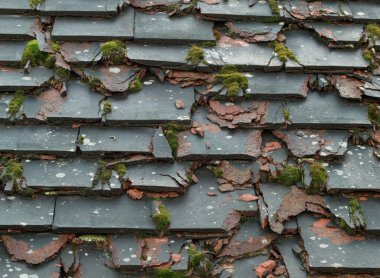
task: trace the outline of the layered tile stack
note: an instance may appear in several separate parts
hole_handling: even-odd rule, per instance
[[[0,208],[0,277],[167,277],[340,277],[349,274],[365,277],[380,277],[380,196],[380,111],[377,104],[380,99],[380,3],[375,1],[237,0],[129,0],[0,0]]]

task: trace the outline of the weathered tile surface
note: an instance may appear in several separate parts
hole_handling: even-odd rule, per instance
[[[349,2],[349,6],[352,12],[353,20],[357,22],[379,22],[380,20],[380,6],[379,6],[377,1],[366,1],[354,0],[356,1],[351,1]]]
[[[279,250],[281,255],[283,259],[287,270],[290,277],[295,277],[304,278],[308,277],[307,274],[306,270],[303,268],[301,260],[297,256],[293,250],[295,247],[296,249],[299,244],[299,239],[296,237],[281,237],[276,240],[276,245]]]
[[[27,43],[28,42],[8,41],[1,41],[0,44],[0,64],[7,65],[14,63],[18,63],[21,62],[23,52]]]
[[[74,64],[86,64],[95,63],[101,60],[100,50],[100,43],[92,43],[70,42],[65,42],[60,45],[60,52],[64,58],[67,63]]]
[[[51,70],[41,67],[35,67],[29,74],[25,74],[22,69],[6,68],[0,68],[0,91],[15,91],[19,89],[24,90],[32,89],[39,87],[49,80],[53,76],[53,72]]]
[[[380,206],[380,202],[379,198],[368,198],[368,199],[360,201],[360,205],[364,218],[366,222],[366,226],[365,228],[368,233],[379,235],[380,233],[380,218],[378,213]]]
[[[112,18],[103,18],[99,19],[85,18],[61,17],[56,19],[52,33],[52,38],[56,40],[83,41],[105,41],[115,39],[125,40],[133,38],[134,14],[134,8],[130,8],[122,13]]]
[[[1,0],[0,3],[0,9],[1,13],[6,14],[19,14],[27,12],[32,10],[32,9],[29,4],[28,0],[12,1],[5,0]]]
[[[2,27],[0,34],[0,38],[4,40],[4,39],[8,39],[27,40],[33,38],[33,34],[31,30],[32,25],[35,19],[34,17],[29,17],[14,15],[2,15],[0,18],[0,23]]]

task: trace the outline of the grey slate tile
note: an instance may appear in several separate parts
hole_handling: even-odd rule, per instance
[[[22,40],[27,40],[33,38],[33,33],[31,32],[31,28],[35,19],[34,17],[23,16],[17,15],[2,15],[0,18],[0,24],[2,28],[0,32],[0,39],[5,40],[13,39]]]
[[[288,61],[285,66],[287,71],[294,70],[302,70],[302,68],[306,70],[325,70],[329,71],[337,70],[341,70],[364,69],[368,67],[368,62],[363,59],[361,49],[330,49],[323,43],[306,31],[292,31],[286,33],[286,46],[293,51],[301,65],[300,65],[293,61]]]
[[[52,40],[78,41],[106,41],[114,39],[124,40],[133,38],[134,14],[134,8],[130,8],[113,18],[85,18],[63,17],[56,18],[52,33]]]
[[[70,156],[75,155],[76,149],[75,143],[77,139],[78,129],[67,127],[43,126],[37,125],[39,126],[4,126],[0,127],[1,138],[0,149],[3,152],[22,154],[48,154]]]
[[[143,86],[142,90],[133,94],[129,94],[127,97],[122,95],[115,95],[109,98],[112,108],[112,112],[107,115],[106,120],[106,124],[119,124],[142,125],[155,125],[170,122],[189,124],[190,120],[191,108],[194,102],[194,91],[192,87],[182,88],[178,85],[171,85],[168,83],[160,83],[157,79],[148,76],[148,77],[142,80]],[[175,100],[183,100],[185,105],[184,109],[177,109],[175,105]]]
[[[162,127],[159,127],[155,132],[152,143],[153,145],[153,154],[155,158],[156,159],[160,161],[172,162],[174,161],[171,148],[165,136],[164,135]]]
[[[279,237],[276,241],[276,245],[280,252],[283,259],[289,276],[291,277],[304,278],[308,277],[306,270],[303,268],[301,260],[297,256],[293,251],[293,247],[299,245],[299,241],[298,237]]]
[[[327,185],[328,191],[334,192],[335,191],[379,191],[380,187],[378,176],[380,165],[377,158],[373,155],[373,151],[372,147],[359,145],[349,147],[347,152],[342,160],[335,163],[331,163],[326,167],[328,172],[329,177],[328,186]]]
[[[12,1],[5,0],[1,0],[0,3],[0,12],[4,14],[20,14],[32,11],[33,9],[30,7],[29,2],[28,0]]]
[[[197,7],[200,9],[202,15],[216,19],[221,20],[231,19],[246,20],[260,20],[272,18],[274,17],[270,8],[267,2],[263,1],[259,1],[254,5],[250,7],[248,6],[248,2],[244,1],[232,0],[234,1],[221,1],[215,5],[210,5],[203,2],[199,2]]]
[[[29,74],[25,74],[22,69],[6,68],[0,68],[0,91],[15,91],[19,89],[24,90],[32,89],[39,87],[48,81],[53,75],[53,71],[42,67],[37,67],[33,68]]]
[[[215,39],[212,31],[213,23],[211,22],[198,19],[192,15],[190,15],[179,17],[170,17],[165,13],[157,13],[153,15],[140,12],[136,12],[135,18],[134,41],[138,42],[149,43],[183,44],[200,42],[215,41]]]
[[[365,226],[366,233],[371,234],[379,235],[380,233],[380,216],[378,212],[380,208],[380,199],[378,198],[369,198],[365,200],[360,200],[360,206],[362,210],[364,218],[365,218],[366,222],[366,228]]]
[[[5,122],[5,123],[9,121],[8,107],[9,103],[12,99],[14,95],[14,93],[3,93],[1,94],[0,95],[0,122]]]
[[[20,63],[22,58],[23,53],[27,42],[9,41],[0,41],[0,64],[3,65],[8,65],[18,63]]]
[[[312,270],[321,272],[348,273],[378,273],[380,267],[377,255],[380,251],[380,242],[378,238],[369,238],[361,236],[354,237],[349,237],[344,231],[337,228],[327,226],[331,220],[327,219],[321,219],[315,218],[310,215],[302,215],[297,217],[301,236],[304,242],[305,249],[309,256],[309,265]]]
[[[365,1],[356,0],[352,1],[348,1],[350,2],[348,4],[352,12],[353,20],[356,22],[380,22],[380,7],[378,2],[376,1]]]
[[[150,216],[151,212],[151,200],[133,200],[125,196],[120,197],[106,198],[96,197],[98,198],[78,197],[58,197],[55,210],[55,214],[53,226],[53,230],[57,232],[99,233],[103,233],[107,234],[111,233],[140,232],[151,232],[155,231],[155,226]]]
[[[64,58],[66,62],[75,65],[82,65],[94,63],[99,62],[101,58],[101,54],[100,47],[101,43],[95,42],[91,43],[73,42],[65,42],[60,45],[60,52]]]
[[[6,197],[4,194],[0,193],[0,205],[2,213],[0,215],[0,230],[5,230],[39,231],[45,231],[50,230],[53,222],[55,198],[49,198],[41,196],[35,199],[27,198],[29,197],[13,196]]]
[[[38,9],[43,15],[62,16],[91,16],[95,17],[97,16],[101,17],[114,16],[118,13],[118,9],[123,2],[125,6],[126,0],[97,0],[89,2],[85,0],[68,0],[64,1],[54,0],[45,0],[42,5],[39,6]]]
[[[206,233],[212,232],[223,233],[229,232],[230,227],[224,223],[229,217],[233,217],[229,213],[234,210],[249,212],[254,214],[257,213],[257,206],[256,202],[246,202],[238,200],[238,197],[246,193],[255,194],[253,189],[248,189],[224,193],[220,193],[217,189],[218,185],[216,179],[210,171],[206,169],[201,169],[195,173],[199,179],[198,183],[189,187],[183,196],[169,200],[162,200],[171,214],[171,218],[170,231],[176,232],[179,231],[185,232]],[[216,196],[209,196],[208,192],[216,193]]]

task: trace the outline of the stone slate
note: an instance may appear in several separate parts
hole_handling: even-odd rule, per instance
[[[353,1],[349,1],[348,6],[349,4],[350,10],[351,9],[354,22],[361,22],[365,23],[372,22],[380,22],[380,7],[378,2],[369,0],[370,1],[364,1],[357,0]]]
[[[378,259],[378,255],[380,251],[380,242],[378,238],[368,238],[361,236],[354,236],[350,237],[346,232],[337,228],[326,226],[329,225],[331,220],[322,218],[318,219],[310,215],[305,214],[298,217],[298,221],[300,233],[303,240],[305,249],[309,256],[309,260],[308,264],[311,270],[320,272],[347,273],[377,273],[380,269],[380,263]]]
[[[210,5],[203,2],[199,2],[197,7],[200,9],[202,15],[218,20],[234,19],[241,20],[262,20],[272,18],[274,17],[270,8],[267,2],[263,1],[258,1],[254,6],[248,6],[248,2],[244,1],[232,0],[234,1],[221,1],[215,5]]]
[[[4,152],[20,154],[48,154],[70,156],[76,155],[76,147],[75,143],[77,139],[78,129],[67,127],[39,126],[12,126],[0,127],[1,140],[0,147],[0,151]]]
[[[223,271],[219,277],[224,278],[230,277],[237,278],[241,277],[252,278],[256,278],[258,277],[255,271],[256,268],[261,264],[268,260],[268,256],[266,255],[258,255],[254,257],[240,259],[238,260],[234,260],[232,264],[232,268],[228,268],[223,270]]]
[[[138,127],[123,128],[117,127],[82,126],[80,130],[80,137],[84,136],[83,144],[78,145],[82,154],[85,155],[112,154],[123,154],[123,155],[136,153],[143,154],[151,154],[151,145],[155,130],[150,128]]]
[[[13,93],[1,93],[0,96],[0,122],[8,122],[9,120],[8,107],[9,102],[11,101],[14,95]]]
[[[376,76],[372,76],[371,80],[369,81],[365,81],[365,83],[363,87],[363,92],[366,96],[377,99],[380,99],[380,77]]]
[[[111,240],[110,248],[112,255],[112,261],[114,265],[123,270],[133,270],[142,267],[142,263],[138,253],[139,249],[138,243],[136,237],[132,235],[112,235]]]
[[[35,67],[29,74],[25,74],[22,69],[4,68],[0,68],[0,91],[15,91],[20,89],[25,90],[33,89],[39,87],[48,81],[53,75],[53,71],[42,67]]]
[[[0,13],[5,14],[21,14],[32,11],[33,9],[31,8],[28,0],[11,1],[5,0],[0,0]]]
[[[0,207],[2,212],[0,215],[0,230],[11,230],[34,231],[46,231],[51,229],[54,214],[55,198],[50,198],[41,196],[34,199],[28,197],[14,196],[10,196],[6,197],[4,194],[0,193]]]
[[[276,23],[253,22],[243,21],[238,21],[234,22],[229,22],[226,24],[228,29],[233,33],[249,42],[267,42],[276,40],[277,35],[284,25],[284,22]]]
[[[328,192],[343,191],[380,191],[380,186],[378,176],[380,169],[380,165],[378,159],[373,154],[373,148],[368,146],[362,146],[359,145],[355,146],[350,146],[347,152],[342,160],[335,163],[331,163],[326,167],[329,176],[328,185]]]
[[[168,200],[163,200],[163,202],[171,214],[171,218],[170,231],[177,232],[181,231],[184,232],[207,233],[217,232],[218,233],[224,233],[228,232],[228,228],[224,223],[228,217],[229,213],[233,210],[257,214],[257,206],[256,202],[246,202],[238,200],[240,196],[247,193],[255,195],[254,189],[241,190],[225,193],[218,192],[218,184],[216,179],[210,171],[206,169],[201,169],[194,174],[200,179],[198,183],[189,187],[184,195],[174,199]],[[217,194],[215,196],[208,196],[209,192]]]
[[[51,90],[47,91],[38,97],[27,97],[24,103],[23,111],[27,118],[32,119],[37,117],[52,122],[58,122],[60,123],[64,122],[71,123],[80,121],[81,122],[96,122],[100,121],[101,117],[99,113],[100,103],[104,96],[100,94],[91,91],[89,87],[77,81],[71,81],[67,83],[67,96],[61,97],[58,91]]]
[[[153,145],[153,155],[157,160],[162,161],[168,162],[172,162],[174,161],[171,148],[164,134],[162,127],[159,127],[156,131],[154,135],[152,143]]]
[[[334,44],[336,43],[345,44],[352,44],[356,46],[359,42],[363,34],[363,24],[335,24],[320,22],[314,22],[310,23],[310,27],[315,30],[315,31],[321,38],[326,39]]]
[[[102,18],[98,19],[88,18],[60,17],[56,17],[52,33],[52,40],[82,41],[106,41],[115,39],[124,40],[133,38],[134,14],[134,9],[130,8],[117,16],[112,18]]]
[[[39,6],[38,9],[43,15],[62,16],[92,16],[97,17],[115,16],[121,3],[125,4],[125,0],[97,0],[89,2],[85,0],[67,0],[63,1],[57,0],[45,0],[42,5]]]
[[[92,181],[98,167],[98,160],[84,159],[73,158],[75,159],[61,159],[42,161],[44,160],[23,160],[23,176],[25,177],[27,186],[30,188],[41,190],[60,190],[58,189],[68,190],[72,189],[77,190],[89,189],[92,188]],[[110,188],[116,188],[120,182],[113,176],[110,181]]]
[[[369,198],[365,200],[363,199],[360,200],[360,206],[362,210],[363,215],[366,221],[366,228],[365,226],[366,233],[371,234],[379,235],[380,233],[380,216],[378,212],[379,212],[380,206],[380,202],[379,198]]]
[[[275,217],[275,215],[279,210],[283,200],[285,196],[289,193],[290,193],[291,189],[290,187],[281,184],[275,183],[266,183],[264,184],[260,184],[260,190],[262,194],[264,201],[266,205],[266,211],[268,215],[269,220],[270,220]]]
[[[249,86],[247,92],[246,92],[249,97],[254,98],[268,98],[272,99],[277,98],[306,97],[308,90],[307,86],[310,76],[303,74],[291,74],[283,72],[279,73],[272,73],[254,72],[246,74],[247,78],[248,76]]]
[[[326,205],[326,206],[335,217],[339,219],[343,219],[348,226],[353,229],[355,229],[355,224],[350,215],[349,210],[349,200],[350,199],[339,196],[326,195],[324,198]]]
[[[172,192],[175,191],[181,191],[181,184],[185,184],[186,176],[186,165],[182,164],[173,163],[147,163],[143,164],[140,164],[128,166],[127,171],[126,177],[131,183],[130,187],[135,188],[142,190],[161,192],[166,191]]]
[[[314,128],[337,129],[356,127],[370,127],[370,123],[367,114],[367,108],[365,105],[347,101],[339,96],[337,93],[323,93],[311,91],[305,99],[291,101],[287,102],[287,107],[290,112],[290,118],[293,128]],[[350,110],[350,114],[346,112]]]
[[[101,52],[100,48],[101,44],[96,42],[92,43],[70,42],[65,42],[60,45],[60,52],[64,58],[66,62],[67,62],[73,65],[83,65],[100,62],[101,57]]]
[[[171,122],[186,124],[190,123],[191,108],[194,101],[194,92],[192,87],[182,88],[178,85],[171,85],[168,83],[160,83],[157,79],[147,76],[149,77],[143,79],[143,89],[139,92],[127,96],[123,95],[114,95],[109,98],[112,108],[112,112],[107,115],[105,123],[112,124],[149,125],[156,125]],[[185,105],[184,109],[177,109],[175,105],[175,100],[183,100]]]
[[[322,42],[306,31],[292,31],[286,33],[286,46],[292,50],[296,56],[300,64],[293,61],[288,61],[286,64],[286,70],[289,71],[306,69],[304,70],[326,70],[328,71],[341,70],[364,69],[368,67],[368,62],[363,59],[361,49],[330,49]]]
[[[53,227],[54,232],[86,233],[90,234],[95,233],[102,233],[106,234],[113,233],[138,232],[155,232],[155,226],[151,218],[151,200],[133,200],[125,196],[109,198],[95,197],[97,198],[83,197],[76,196],[74,197],[57,197]]]
[[[0,38],[3,40],[15,39],[20,40],[28,40],[33,38],[33,33],[31,32],[31,28],[35,19],[34,17],[21,16],[17,15],[2,15],[0,18],[0,24],[2,27],[0,34]]]
[[[279,250],[284,261],[289,277],[305,278],[309,276],[308,275],[305,269],[303,268],[302,263],[299,257],[297,257],[297,256],[293,250],[293,248],[297,248],[298,245],[299,247],[299,241],[298,237],[279,237],[276,241],[276,246]]]
[[[212,31],[213,23],[211,22],[198,19],[192,15],[190,15],[179,17],[169,17],[169,15],[165,13],[157,13],[153,15],[139,12],[136,12],[135,18],[134,41],[145,43],[165,43],[180,44],[197,43],[211,41],[215,41],[215,39]]]
[[[3,65],[7,65],[21,62],[22,56],[27,42],[9,41],[0,41],[0,64]]]

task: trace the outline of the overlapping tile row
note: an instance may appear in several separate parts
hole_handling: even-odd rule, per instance
[[[88,1],[82,0],[0,1],[0,79],[0,277],[321,277],[335,273],[374,277],[380,273],[378,263],[380,220],[377,213],[379,203],[380,112],[377,106],[379,95],[380,37],[379,16],[380,4],[375,1],[305,1],[301,0],[255,1],[104,0]]]

